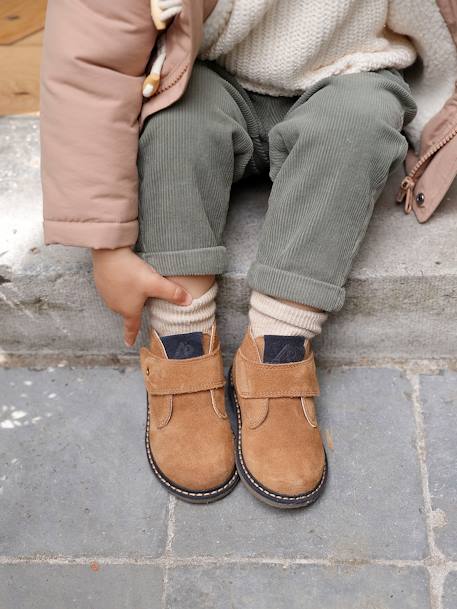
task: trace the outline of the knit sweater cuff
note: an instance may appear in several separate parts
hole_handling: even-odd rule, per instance
[[[233,8],[234,0],[218,0],[217,4],[209,16],[204,23],[203,32],[203,36],[200,48],[200,52],[201,54],[208,50],[216,41],[219,37],[229,19],[231,13]]]

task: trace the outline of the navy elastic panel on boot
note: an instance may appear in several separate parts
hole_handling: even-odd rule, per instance
[[[305,338],[302,336],[290,336],[264,335],[264,363],[286,363],[302,361],[304,359],[305,351]]]
[[[202,332],[194,332],[160,337],[169,359],[187,359],[204,355],[203,348],[203,336]]]

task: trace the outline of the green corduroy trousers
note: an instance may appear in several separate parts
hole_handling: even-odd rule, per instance
[[[135,250],[161,274],[168,276],[220,274],[226,269],[227,253],[222,240],[232,185],[247,176],[267,174],[272,183],[267,212],[259,237],[257,254],[247,276],[251,288],[268,295],[332,311],[340,310],[344,302],[346,282],[352,263],[367,229],[375,203],[382,191],[389,175],[405,158],[408,146],[401,129],[415,117],[416,107],[408,86],[399,71],[389,70],[343,75],[323,79],[299,97],[274,97],[248,92],[231,76],[214,63],[197,61],[185,95],[173,105],[148,118],[140,136],[138,166],[140,180],[139,197],[139,236]]]

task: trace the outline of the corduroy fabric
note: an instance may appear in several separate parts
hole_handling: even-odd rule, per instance
[[[376,201],[384,186],[390,172],[403,161],[407,151],[407,142],[400,129],[415,116],[416,107],[408,86],[397,71],[392,70],[328,77],[297,98],[279,98],[249,93],[218,65],[198,62],[195,67],[188,89],[180,101],[150,118],[141,136],[139,158],[140,188],[140,234],[136,249],[159,272],[166,275],[218,274],[225,270],[226,254],[222,239],[232,184],[247,175],[269,172],[273,184],[256,258],[248,274],[249,285],[258,292],[331,311],[340,309],[344,301],[344,284],[367,227]]]

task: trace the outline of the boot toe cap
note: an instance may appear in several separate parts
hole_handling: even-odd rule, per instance
[[[160,471],[173,486],[195,492],[211,490],[219,487],[227,483],[233,475],[235,470],[235,465],[233,445],[231,437],[219,442],[212,442],[210,447],[202,439],[193,441],[181,442],[181,445],[173,450],[159,450],[152,454],[153,460]]]
[[[295,497],[308,494],[315,490],[319,485],[323,478],[326,465],[325,454],[323,450],[321,454],[313,456],[304,462],[294,463],[284,466],[284,460],[281,467],[274,467],[275,459],[267,459],[260,461],[246,460],[245,465],[254,482],[257,483],[266,490],[272,493],[288,497]]]

